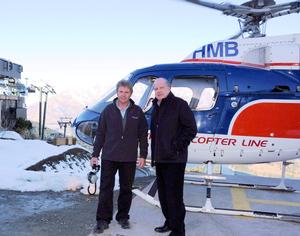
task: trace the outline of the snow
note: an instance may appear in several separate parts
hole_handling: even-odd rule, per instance
[[[21,140],[23,139],[21,135],[13,131],[1,131],[0,134],[0,139],[8,139],[17,140]]]
[[[85,149],[78,145],[66,146],[55,146],[40,140],[25,140],[18,134],[12,131],[0,132],[0,189],[23,191],[57,191],[72,190],[74,191],[80,189],[82,193],[87,194],[87,188],[89,184],[87,178],[87,174],[90,170],[89,160],[82,160],[75,163],[74,158],[70,158],[66,157],[66,161],[59,162],[55,169],[47,167],[45,171],[30,171],[25,169],[49,157],[58,155],[70,149],[77,148]]]

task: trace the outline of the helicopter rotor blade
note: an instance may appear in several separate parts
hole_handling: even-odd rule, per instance
[[[220,3],[220,4],[207,1],[199,0],[182,0],[190,3],[202,6],[221,11],[225,15],[232,16],[238,18],[241,22],[243,26],[241,30],[230,38],[236,38],[245,32],[249,33],[249,37],[260,37],[265,36],[260,27],[269,19],[281,16],[300,12],[300,0],[289,2],[290,3],[276,4],[276,0],[251,0],[239,5],[228,3]]]

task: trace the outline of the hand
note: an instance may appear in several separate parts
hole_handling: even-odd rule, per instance
[[[137,167],[142,168],[145,166],[145,158],[140,157],[139,159],[138,157],[137,163]]]
[[[92,157],[90,161],[90,164],[92,168],[94,165],[96,166],[100,165],[98,163],[98,158],[96,157]]]

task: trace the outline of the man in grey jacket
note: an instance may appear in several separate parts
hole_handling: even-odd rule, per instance
[[[128,81],[122,80],[117,85],[117,98],[103,110],[99,120],[92,156],[91,165],[98,165],[98,157],[102,149],[101,162],[101,178],[99,199],[96,218],[97,224],[94,230],[95,233],[101,233],[110,226],[109,224],[112,219],[113,209],[113,191],[115,180],[115,175],[118,170],[119,174],[120,192],[118,199],[118,211],[116,215],[116,219],[122,228],[126,229],[130,228],[129,219],[129,214],[132,198],[132,186],[135,174],[136,164],[140,167],[144,166],[147,155],[148,144],[147,140],[148,132],[148,125],[144,114],[141,108],[133,103],[135,102],[130,99],[133,91],[132,86]],[[138,144],[140,149],[139,158],[138,157]]]

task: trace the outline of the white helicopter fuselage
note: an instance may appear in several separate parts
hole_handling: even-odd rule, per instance
[[[196,138],[192,142],[189,149],[189,162],[200,163],[211,161],[214,163],[233,163],[238,164],[283,161],[300,157],[300,129],[290,131],[288,127],[298,123],[298,128],[300,128],[300,101],[299,96],[291,100],[287,99],[281,100],[277,98],[263,99],[255,100],[246,104],[237,110],[231,120],[227,134],[208,134],[198,133]],[[261,68],[265,70],[276,70],[280,73],[292,74],[292,71],[300,69],[300,34],[294,34],[290,35],[280,36],[219,41],[211,44],[205,45],[196,50],[187,57],[183,62],[204,63],[213,63],[228,64],[254,67]],[[299,94],[298,87],[293,91]],[[248,121],[256,118],[256,121]],[[237,127],[243,123],[243,127]],[[238,129],[244,129],[240,133]]]
[[[194,114],[197,125],[198,133],[189,146],[188,162],[195,163],[208,163],[206,162],[232,164],[261,163],[283,161],[300,157],[300,33],[291,35],[218,41],[201,47],[193,52],[180,63],[159,65],[137,70],[127,78],[134,85],[132,99],[145,110],[145,114],[149,124],[151,116],[151,101],[154,96],[153,83],[157,77],[164,77],[170,81],[173,93],[187,101]],[[77,137],[88,143],[92,144],[100,113],[109,102],[117,95],[113,92],[103,99],[93,107],[88,109],[74,121]]]

